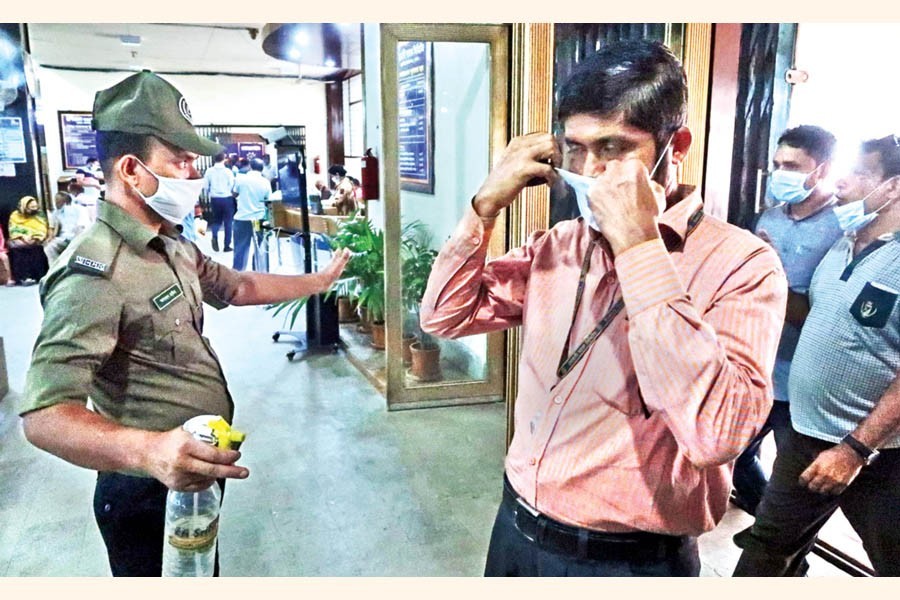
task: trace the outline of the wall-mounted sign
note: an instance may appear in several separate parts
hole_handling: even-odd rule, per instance
[[[96,139],[96,133],[91,126],[91,112],[71,111],[59,111],[60,138],[63,166],[64,170],[73,170],[83,167],[89,158],[97,158]]]
[[[433,92],[432,43],[417,41],[398,42],[397,51],[398,67],[398,154],[401,189],[434,194],[434,138],[432,112]]]
[[[246,158],[251,161],[254,158],[261,158],[265,153],[265,144],[253,142],[254,143],[240,142],[237,145],[237,154],[242,158]]]
[[[27,163],[26,157],[25,142],[22,119],[18,117],[0,117],[0,162],[19,163]]]

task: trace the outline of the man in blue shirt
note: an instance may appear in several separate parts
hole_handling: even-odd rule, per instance
[[[247,174],[238,176],[235,183],[234,192],[237,199],[237,211],[234,218],[234,250],[233,269],[241,271],[246,268],[246,263],[250,248],[252,236],[256,236],[257,246],[262,243],[262,233],[259,228],[259,221],[265,217],[266,209],[264,202],[269,199],[271,192],[270,184],[263,176],[264,163],[260,158],[254,158],[250,163],[250,170]]]
[[[792,359],[808,307],[807,295],[813,272],[827,251],[841,235],[842,231],[832,209],[835,203],[834,195],[822,183],[828,175],[836,140],[832,134],[820,127],[802,125],[784,132],[779,139],[773,161],[775,169],[769,180],[769,196],[778,203],[762,214],[755,228],[756,233],[775,248],[782,262],[789,284],[788,306],[773,373],[774,403],[768,419],[760,433],[736,462],[733,477],[738,506],[754,515],[766,485],[766,476],[757,456],[764,437],[773,431],[779,452],[790,423],[788,379]]]
[[[900,376],[900,308],[896,307],[900,288],[900,142],[894,135],[864,143],[852,173],[836,184],[840,205],[834,211],[846,234],[834,244],[815,271],[809,290],[811,307],[798,342],[789,377],[792,427],[779,451],[753,526],[735,536],[736,545],[744,549],[734,574],[738,576],[795,576],[821,528],[839,506],[859,536],[876,572],[882,576],[900,576]]]
[[[231,252],[233,222],[235,211],[235,203],[232,193],[234,186],[234,174],[225,164],[226,156],[224,152],[220,152],[214,158],[214,165],[207,170],[204,175],[204,190],[210,201],[212,216],[211,228],[212,232],[212,249],[219,252],[218,235],[220,229],[224,224],[224,252]]]

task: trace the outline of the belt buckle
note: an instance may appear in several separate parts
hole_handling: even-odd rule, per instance
[[[542,513],[531,507],[522,497],[516,497],[516,504],[517,502],[515,520],[516,528],[531,542],[537,542],[537,536],[539,529],[538,519]],[[533,534],[528,532],[519,521],[519,510],[524,509],[534,520],[534,526],[535,528]]]
[[[534,517],[537,518],[541,513],[532,507],[521,497],[517,497],[516,502]]]

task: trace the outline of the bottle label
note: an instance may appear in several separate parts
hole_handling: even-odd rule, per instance
[[[179,550],[204,551],[208,549],[215,543],[217,536],[219,518],[218,516],[204,528],[187,526],[183,524],[176,524],[174,531],[168,538],[168,543]]]

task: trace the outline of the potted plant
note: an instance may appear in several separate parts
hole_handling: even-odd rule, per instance
[[[405,336],[405,339],[413,338],[409,343],[411,374],[421,381],[436,381],[442,378],[440,363],[440,348],[433,337],[423,332],[420,326],[420,315],[421,303],[437,252],[430,247],[430,237],[425,226],[419,222],[415,222],[403,230],[408,234],[402,237],[402,270],[404,307],[414,315],[414,321],[418,336],[418,341],[414,341],[415,336]]]
[[[344,272],[344,279],[354,279],[356,283],[357,304],[365,314],[361,319],[363,325],[367,322],[371,324],[373,336],[373,347],[384,349],[384,321],[385,301],[384,278],[384,232],[374,227],[368,218],[355,217],[342,222],[330,242],[333,249],[348,248],[354,253]]]

